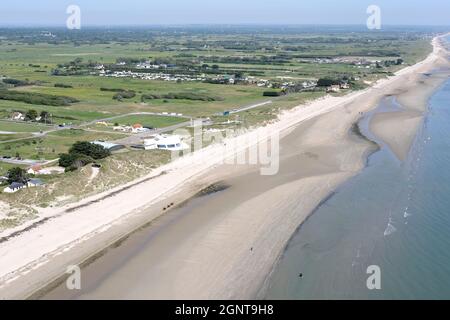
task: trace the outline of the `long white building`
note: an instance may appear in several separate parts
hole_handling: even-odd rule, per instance
[[[156,135],[144,140],[144,144],[145,150],[153,150],[157,149],[175,151],[179,151],[189,149],[189,145],[183,142],[182,141],[180,136],[176,135]]]

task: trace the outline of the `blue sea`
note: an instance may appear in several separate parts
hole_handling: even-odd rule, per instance
[[[367,167],[357,176],[340,187],[335,194],[319,207],[297,231],[270,277],[264,295],[268,299],[450,299],[450,81],[448,80],[429,100],[429,110],[423,125],[417,134],[415,142],[406,161],[401,163],[385,145],[381,144],[381,149],[369,157]],[[369,290],[366,283],[370,275],[367,271],[369,266],[379,266],[381,289]],[[385,99],[381,104],[395,104],[394,100]]]

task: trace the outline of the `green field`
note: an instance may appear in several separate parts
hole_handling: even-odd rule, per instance
[[[58,95],[65,95],[77,98],[81,101],[69,107],[62,107],[31,105],[19,102],[0,100],[0,109],[6,114],[11,113],[16,110],[25,111],[33,108],[39,112],[47,111],[53,114],[54,123],[81,123],[85,121],[89,121],[135,112],[170,112],[181,113],[187,116],[201,117],[207,116],[213,113],[235,108],[244,105],[249,104],[256,100],[261,99],[264,89],[250,86],[228,86],[199,83],[190,83],[172,84],[161,81],[148,81],[132,79],[120,79],[92,77],[65,77],[56,81],[71,84],[74,88],[64,89],[51,86],[40,86],[24,87],[17,90]],[[173,92],[184,92],[203,93],[209,95],[219,95],[225,99],[222,101],[215,101],[209,102],[185,100],[172,100],[158,99],[147,101],[143,104],[140,100],[140,95],[154,93],[165,94]],[[100,91],[100,87],[125,88],[136,91],[138,93],[136,98],[119,102],[112,99],[114,93],[110,92]]]
[[[257,36],[241,31],[237,33],[206,33],[186,32],[182,35],[163,31],[136,31],[134,40],[119,30],[112,41],[107,35],[92,32],[93,40],[69,40],[51,44],[40,38],[31,44],[20,40],[0,40],[0,75],[36,83],[32,86],[13,88],[17,90],[73,97],[81,101],[68,107],[57,107],[27,104],[19,102],[0,100],[0,116],[5,117],[15,110],[25,111],[31,109],[51,112],[55,123],[79,123],[132,112],[176,112],[190,116],[203,117],[222,111],[249,104],[260,99],[266,88],[244,85],[223,85],[195,82],[185,82],[179,83],[163,81],[126,78],[108,78],[89,75],[77,76],[51,76],[52,70],[77,58],[104,64],[114,64],[118,58],[139,59],[169,59],[175,63],[187,63],[193,66],[204,64],[217,65],[222,74],[241,72],[247,75],[258,73],[257,77],[279,81],[293,81],[346,74],[352,74],[371,80],[378,76],[379,70],[361,70],[352,65],[341,63],[328,63],[304,62],[305,57],[324,57],[329,58],[344,57],[367,57],[373,60],[387,60],[402,57],[406,63],[413,63],[425,57],[430,50],[429,40],[418,31],[407,33],[396,31],[389,34],[337,32],[320,33],[290,32],[281,33],[275,28],[273,32]],[[141,104],[141,95],[146,94],[164,94],[176,92],[202,94],[221,97],[224,101],[199,101],[154,99]],[[121,101],[113,100],[113,92],[99,90],[103,88],[119,88],[136,91],[136,97]],[[55,83],[73,86],[73,88],[54,88]],[[232,61],[242,57],[250,60],[237,63]],[[382,72],[397,70],[398,65]],[[151,35],[152,42],[145,41]]]
[[[32,136],[31,134],[23,133],[19,133],[17,134],[0,134],[0,142],[4,142],[13,140],[27,138]]]
[[[15,156],[17,152],[22,158],[39,160],[44,159],[49,160],[58,158],[59,154],[67,152],[72,145],[74,143],[78,141],[86,141],[118,139],[123,135],[118,134],[91,132],[82,130],[69,129],[50,133],[44,137],[28,139],[22,141],[0,144],[0,156]]]
[[[3,162],[0,161],[0,176],[2,176],[10,169],[16,167],[25,167],[15,164],[11,164]],[[0,190],[1,192],[1,188],[0,186]]]

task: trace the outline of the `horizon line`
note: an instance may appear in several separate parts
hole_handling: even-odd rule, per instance
[[[343,27],[347,26],[358,27],[366,27],[365,23],[351,24],[338,24],[316,23],[301,24],[295,23],[156,23],[154,24],[110,24],[112,25],[104,24],[87,24],[82,26],[81,30],[84,28],[106,28],[129,27],[179,27],[202,26],[219,26],[236,27],[253,26],[276,27],[306,27],[310,26],[335,27]],[[0,24],[0,28],[8,27],[21,28],[37,28],[43,27],[62,28],[66,28],[65,24],[31,24],[27,25],[22,23],[18,24]],[[385,27],[450,27],[450,25],[432,24],[384,24]],[[382,31],[383,29],[375,31]]]

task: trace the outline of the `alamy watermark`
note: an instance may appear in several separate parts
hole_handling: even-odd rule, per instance
[[[70,274],[66,281],[66,288],[69,290],[81,290],[81,270],[79,266],[75,265],[71,265],[67,267],[66,274]]]
[[[379,6],[375,5],[370,5],[367,9],[367,14],[371,15],[368,18],[366,23],[369,30],[380,30],[381,28],[381,9]]]
[[[367,268],[367,274],[370,274],[366,282],[366,285],[369,290],[381,290],[381,268],[376,265],[372,265]]]
[[[77,5],[69,5],[66,10],[66,13],[70,15],[69,16],[66,21],[66,25],[68,29],[72,30],[77,29],[81,29],[81,10],[79,6]]]
[[[195,120],[193,127],[193,133],[187,129],[178,129],[174,131],[172,137],[176,140],[169,145],[163,145],[163,147],[176,147],[172,152],[172,161],[176,160],[182,157],[194,164],[206,164],[251,165],[259,165],[261,175],[274,175],[278,173],[279,167],[280,136],[278,130],[273,130],[267,127],[262,127],[251,131],[244,129],[235,130],[231,129],[204,129],[201,120]],[[163,142],[145,140],[145,145],[155,143],[158,148],[162,146],[157,144]],[[206,150],[210,144],[212,149]]]

